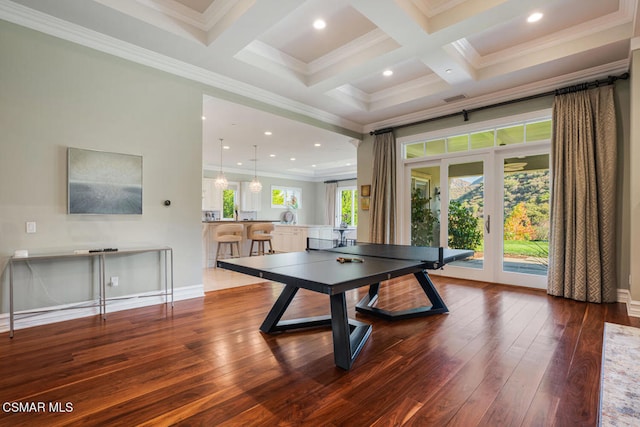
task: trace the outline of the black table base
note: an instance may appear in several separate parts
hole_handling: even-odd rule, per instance
[[[298,329],[320,327],[331,327],[333,338],[334,359],[335,365],[348,371],[372,332],[372,325],[348,318],[345,293],[341,293],[330,296],[331,315],[294,319],[280,320],[293,299],[299,288],[291,285],[286,285],[259,329],[265,333],[275,333]]]
[[[398,311],[390,311],[378,308],[374,306],[378,299],[379,283],[370,285],[368,294],[359,301],[356,306],[356,311],[360,313],[367,314],[382,318],[386,320],[396,320],[420,317],[436,314],[445,313],[449,311],[447,307],[437,291],[433,283],[426,272],[425,271],[414,273],[425,294],[431,303],[431,306],[424,306]]]

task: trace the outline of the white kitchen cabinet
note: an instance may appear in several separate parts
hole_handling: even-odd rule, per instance
[[[208,211],[213,210],[222,211],[222,191],[215,186],[215,180],[210,178],[203,178],[202,183],[202,210]]]
[[[245,211],[256,211],[256,212],[261,210],[261,200],[262,192],[254,193],[249,189],[250,182],[241,182],[240,206],[240,210]]]
[[[309,227],[308,230],[308,235],[307,237],[315,239],[329,240],[333,240],[333,229],[330,227]]]
[[[303,251],[306,249],[307,227],[300,227],[284,225],[276,225],[273,234],[273,247],[276,252],[294,252]]]
[[[273,234],[273,247],[276,252],[292,252],[305,251],[307,244],[307,238],[321,239],[326,240],[331,240],[333,231],[332,227],[312,226],[308,226],[276,225]]]

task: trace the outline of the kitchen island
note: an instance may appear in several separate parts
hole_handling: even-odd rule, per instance
[[[274,250],[277,252],[294,252],[305,251],[307,244],[307,238],[330,240],[334,239],[333,231],[333,227],[326,225],[312,225],[290,224],[276,224],[274,232],[273,243]]]
[[[273,234],[272,245],[275,252],[296,252],[306,250],[307,238],[331,240],[336,238],[333,226],[323,225],[283,224],[278,221],[260,220],[248,220],[244,221],[203,221],[202,233],[203,251],[203,268],[214,268],[217,250],[217,245],[214,239],[216,227],[222,224],[239,223],[245,225],[243,233],[243,239],[240,245],[241,256],[248,256],[251,242],[247,236],[247,229],[246,225],[258,223],[274,223],[275,227]]]
[[[251,242],[247,236],[247,226],[251,224],[262,223],[275,223],[279,220],[253,220],[231,221],[221,220],[223,221],[202,221],[202,228],[203,262],[203,268],[214,268],[217,251],[217,245],[214,239],[215,237],[215,230],[219,225],[226,224],[240,224],[244,225],[243,234],[243,239],[240,245],[241,256],[248,256]]]

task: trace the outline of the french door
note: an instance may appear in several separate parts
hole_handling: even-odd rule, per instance
[[[549,196],[549,148],[539,146],[525,149],[497,149],[469,156],[449,157],[406,165],[403,196],[405,200],[401,233],[403,241],[413,245],[473,249],[475,255],[469,259],[448,264],[444,274],[455,277],[540,288],[546,288],[546,267],[548,258]]]

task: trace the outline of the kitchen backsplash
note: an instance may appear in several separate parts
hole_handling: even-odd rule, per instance
[[[221,215],[220,211],[216,210],[209,210],[205,211],[202,211],[202,221],[217,221],[221,219]],[[257,220],[257,211],[238,211],[238,220],[242,221],[247,220]]]

